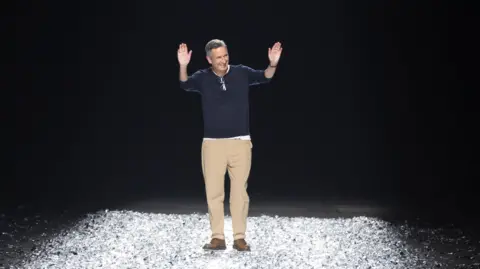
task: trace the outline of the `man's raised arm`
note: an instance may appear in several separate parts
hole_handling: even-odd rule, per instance
[[[192,50],[188,51],[187,45],[182,43],[179,47],[177,54],[179,65],[179,75],[180,87],[186,91],[195,92],[200,92],[199,84],[198,79],[199,81],[199,72],[193,73],[190,77],[188,74],[187,68],[191,58]]]
[[[273,47],[268,49],[268,57],[270,61],[270,65],[266,68],[265,73],[265,77],[269,79],[270,79],[274,76],[278,62],[279,62],[282,51],[281,43],[280,42],[276,42]]]
[[[187,65],[180,65],[179,78],[180,81],[182,82],[186,82],[188,79]]]

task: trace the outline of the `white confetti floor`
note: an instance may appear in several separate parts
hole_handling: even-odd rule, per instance
[[[429,261],[425,260],[404,241],[404,236],[409,233],[407,228],[395,227],[384,221],[371,217],[333,218],[278,217],[262,216],[249,217],[247,239],[253,250],[248,253],[237,252],[231,248],[232,240],[231,219],[226,216],[225,225],[228,248],[224,251],[205,251],[201,248],[209,239],[208,215],[204,214],[166,214],[142,213],[131,211],[100,211],[85,218],[69,229],[64,231],[37,248],[23,264],[21,268],[39,269],[44,268],[78,269],[85,268],[139,269],[146,268],[177,268],[182,269],[205,268],[297,268],[352,268],[361,269],[430,268]]]

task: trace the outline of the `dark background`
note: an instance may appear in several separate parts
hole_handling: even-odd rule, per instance
[[[393,203],[473,214],[476,191],[473,182],[476,173],[473,148],[478,134],[474,133],[478,120],[475,114],[474,83],[476,63],[472,62],[475,34],[472,30],[473,10],[457,0],[454,4],[437,1],[350,1],[306,2],[180,1],[171,6],[159,1],[101,1],[93,2],[49,1],[32,3],[16,1],[16,7],[5,19],[8,39],[4,39],[5,90],[14,95],[14,111],[7,114],[15,128],[15,153],[7,156],[7,170],[0,186],[3,205],[44,204],[49,206],[137,200],[161,197],[203,197],[204,189],[200,163],[200,147],[203,133],[200,97],[179,89],[176,50],[181,42],[186,42],[193,51],[189,72],[208,67],[203,48],[210,39],[219,38],[228,42],[232,64],[242,64],[260,69],[268,66],[267,49],[277,41],[283,42],[284,52],[273,83],[251,89],[251,127],[254,157],[249,189],[251,197],[275,197],[281,199],[367,199],[382,203]],[[7,147],[14,144],[4,140]]]

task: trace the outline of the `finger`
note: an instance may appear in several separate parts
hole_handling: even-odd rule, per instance
[[[186,44],[185,43],[181,43],[183,44],[180,44],[179,48],[180,52],[185,52],[187,48]]]

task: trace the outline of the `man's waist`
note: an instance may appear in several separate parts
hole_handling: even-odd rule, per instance
[[[206,138],[219,139],[227,139],[242,137],[247,137],[250,135],[249,130],[248,124],[240,124],[236,126],[227,126],[223,125],[217,126],[213,126],[206,124],[204,127],[204,137]]]
[[[250,135],[244,135],[240,136],[237,136],[221,138],[204,137],[203,141],[208,140],[216,140],[223,139],[240,140],[251,140],[251,139]]]

